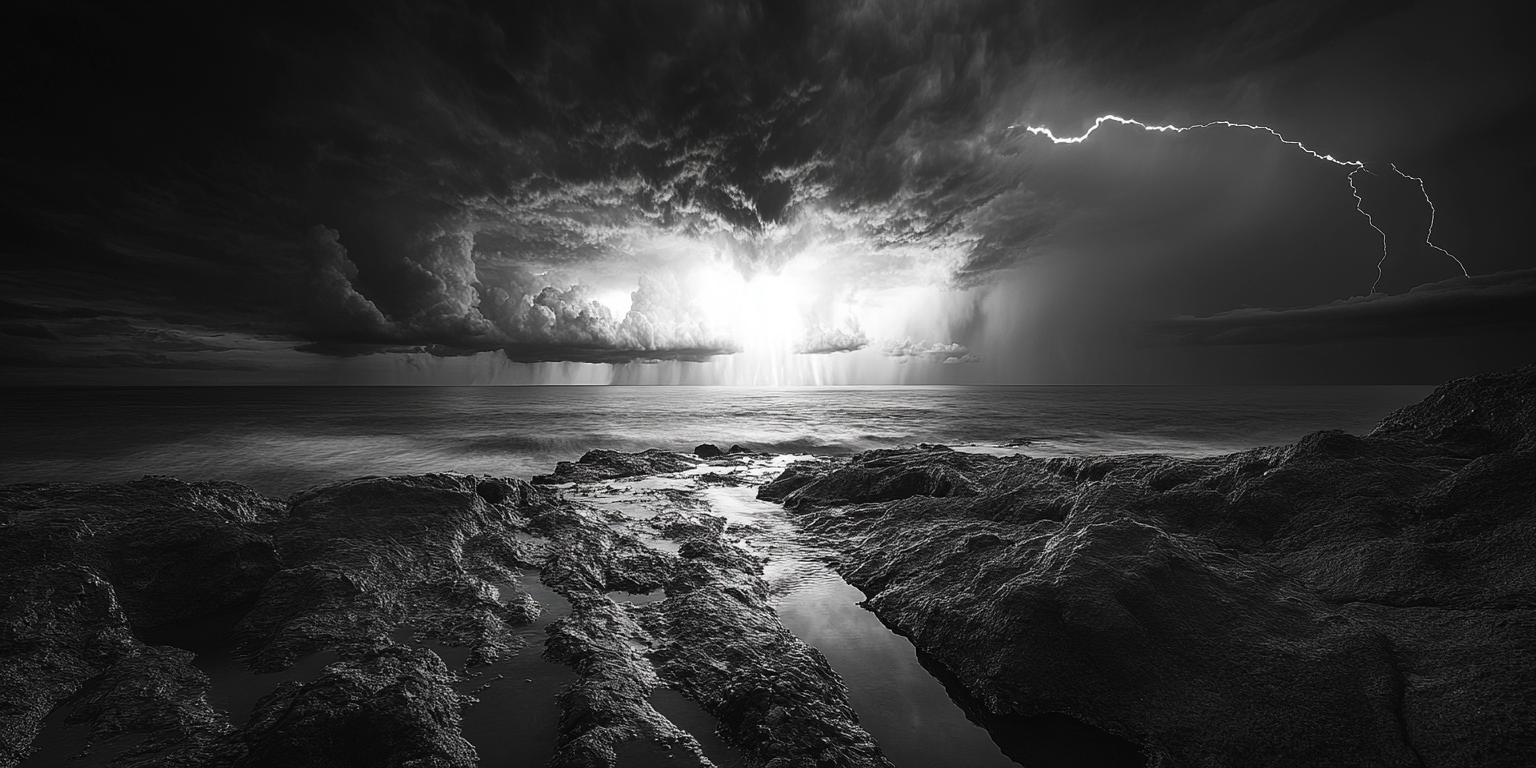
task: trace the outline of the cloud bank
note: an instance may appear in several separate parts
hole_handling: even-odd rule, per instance
[[[1403,155],[1430,171],[1468,167],[1442,146],[1520,146],[1524,133],[1477,138],[1517,119],[1534,82],[1505,26],[1428,3],[1259,2],[1090,3],[1041,0],[534,2],[324,0],[300,7],[145,4],[131,13],[106,4],[24,5],[4,32],[0,95],[13,110],[0,138],[9,257],[26,267],[5,272],[0,293],[25,307],[95,307],[123,313],[135,328],[193,326],[335,355],[373,351],[500,352],[515,362],[696,361],[743,351],[742,324],[699,278],[727,270],[744,281],[786,280],[800,325],[783,331],[789,352],[844,359],[859,351],[920,363],[995,361],[1021,351],[1064,358],[1157,316],[1188,348],[1257,343],[1222,339],[1308,338],[1299,320],[1221,311],[1236,304],[1320,306],[1369,284],[1380,244],[1356,212],[1342,176],[1259,136],[1168,137],[1109,130],[1093,143],[1065,149],[1015,127],[1038,122],[1072,134],[1105,111],[1181,125],[1217,119],[1272,124],[1325,150],[1377,163]],[[1428,222],[1417,208],[1393,218],[1391,185],[1367,190],[1390,237],[1386,284],[1397,290],[1441,278],[1439,262],[1412,249]],[[1448,187],[1508,206],[1447,206],[1437,232],[1508,232],[1471,216],[1507,219],[1523,198],[1478,176],[1452,174]],[[18,348],[46,350],[53,319],[23,312],[0,335]],[[1355,307],[1330,311],[1362,338],[1419,322],[1369,324]],[[154,339],[127,330],[90,343],[159,355]],[[1513,249],[1484,248],[1483,272],[1528,268]],[[1452,303],[1401,305],[1455,315]]]
[[[1507,333],[1536,331],[1536,269],[1495,273],[1491,275],[1455,278],[1419,286],[1401,295],[1373,294],[1312,306],[1279,309],[1245,308],[1203,317],[1186,316],[1169,319],[1157,325],[1156,330],[1173,335],[1180,344],[1209,345],[1313,344],[1372,338],[1471,336],[1493,329]]]

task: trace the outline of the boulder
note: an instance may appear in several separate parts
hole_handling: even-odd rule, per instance
[[[1367,437],[1319,432],[1292,446],[1189,461],[1156,456],[1055,459],[967,456],[931,449],[872,452],[841,462],[793,466],[762,491],[795,509],[801,524],[840,550],[839,571],[869,596],[869,608],[953,674],[990,713],[1027,716],[1061,712],[1138,743],[1157,765],[1524,765],[1536,743],[1536,573],[1536,366],[1457,382],[1390,416]]]
[[[379,649],[357,660],[330,665],[320,679],[310,683],[286,682],[261,701],[240,738],[248,752],[234,764],[238,768],[468,768],[476,763],[476,752],[460,733],[460,700],[452,685],[455,679],[437,656],[428,650],[396,646]]]
[[[552,474],[533,477],[533,483],[550,485],[574,482],[589,482],[683,471],[698,465],[699,459],[657,449],[651,449],[638,453],[623,453],[609,450],[599,449],[587,452],[576,462],[558,462],[555,470]]]

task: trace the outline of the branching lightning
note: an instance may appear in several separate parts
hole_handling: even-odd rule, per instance
[[[1387,234],[1374,221],[1370,213],[1364,210],[1364,202],[1355,183],[1355,175],[1361,172],[1372,173],[1363,161],[1339,159],[1331,155],[1312,150],[1299,141],[1288,139],[1274,129],[1267,126],[1226,121],[1215,121],[1187,126],[1151,125],[1136,120],[1113,115],[1106,115],[1096,118],[1091,126],[1079,136],[1058,137],[1049,128],[1038,126],[1023,126],[1029,133],[1046,137],[1056,144],[1081,144],[1107,122],[1136,126],[1148,131],[1181,133],[1194,130],[1216,127],[1240,128],[1268,133],[1283,143],[1295,147],[1317,159],[1351,169],[1347,177],[1353,195],[1357,202],[1356,209],[1382,237],[1382,256],[1377,265],[1378,275],[1370,290],[1374,294],[1382,276],[1382,270],[1387,257]],[[1423,179],[1405,173],[1392,164],[1392,170],[1404,178],[1418,182],[1423,198],[1430,208],[1430,221],[1425,243],[1453,260],[1464,276],[1469,276],[1464,264],[1450,252],[1431,241],[1436,208],[1429,196]]]
[[[1449,257],[1457,264],[1465,276],[1470,276],[1463,263],[1455,256],[1448,251],[1435,244],[1431,241],[1436,213],[1435,207],[1427,192],[1426,186],[1423,178],[1410,175],[1405,173],[1399,169],[1393,164],[1389,164],[1393,171],[1405,178],[1418,182],[1423,197],[1430,208],[1430,220],[1426,234],[1425,243]]]
[[[1371,287],[1370,294],[1376,294],[1378,285],[1384,274],[1384,266],[1388,256],[1388,239],[1385,231],[1375,224],[1373,216],[1363,209],[1364,202],[1355,183],[1355,175],[1365,169],[1361,167],[1353,170],[1348,174],[1348,181],[1351,189],[1352,195],[1357,201],[1357,211],[1364,215],[1372,228],[1379,233],[1382,241],[1382,255],[1376,264],[1377,276]]]

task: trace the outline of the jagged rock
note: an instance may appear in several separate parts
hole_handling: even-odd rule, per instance
[[[27,751],[46,712],[95,681],[97,693],[134,667],[158,690],[178,689],[180,699],[203,695],[183,674],[197,674],[187,666],[175,673],[168,664],[141,665],[142,660],[161,657],[134,637],[131,625],[148,626],[207,613],[250,599],[279,565],[278,555],[264,527],[282,520],[283,505],[234,483],[183,483],[172,478],[152,477],[130,483],[101,485],[70,483],[16,485],[0,488],[0,659],[0,766],[14,765]],[[122,732],[115,720],[124,708],[104,706],[98,710],[80,709],[76,720],[101,720],[93,730],[104,738]],[[188,733],[206,734],[186,723],[129,711],[143,730],[185,726]],[[158,732],[134,754],[164,744]]]
[[[244,750],[230,738],[234,730],[224,713],[214,711],[207,700],[208,678],[192,664],[193,653],[172,647],[152,646],[139,648],[115,662],[105,673],[90,682],[70,707],[65,723],[90,725],[91,741],[100,742],[125,734],[144,733],[148,737],[127,749],[113,763],[119,766],[192,767],[227,764],[238,758]]]
[[[68,564],[9,572],[0,577],[0,675],[0,766],[15,766],[26,753],[44,718],[57,702],[67,699],[91,680],[139,648],[110,584],[86,568]],[[10,538],[0,532],[0,542]]]
[[[668,599],[638,612],[642,625],[660,640],[649,656],[663,679],[718,718],[721,735],[763,765],[805,768],[816,766],[885,767],[890,765],[872,738],[859,725],[844,685],[821,654],[784,629],[768,600],[768,585],[760,579],[761,565],[754,557],[716,536],[692,538],[681,547],[682,567],[667,588]]]
[[[947,497],[977,495],[978,489],[976,474],[992,466],[985,457],[955,452],[944,446],[923,445],[915,450],[880,450],[863,453],[832,471],[824,471],[825,462],[797,462],[777,478],[760,489],[759,498],[781,502],[788,510],[838,504],[890,501],[914,496]]]
[[[820,654],[784,628],[769,601],[760,560],[724,539],[724,519],[699,512],[682,499],[670,499],[665,511],[649,523],[680,544],[678,555],[635,569],[634,537],[612,529],[598,514],[574,509],[557,511],[541,518],[553,549],[543,579],[570,599],[573,611],[550,628],[549,655],[577,670],[583,677],[562,696],[565,729],[554,765],[585,768],[608,768],[629,747],[648,742],[683,763],[701,756],[696,740],[657,714],[647,699],[654,688],[663,684],[694,700],[719,720],[721,736],[749,756],[749,764],[802,768],[817,766],[889,766],[871,737],[859,726],[842,683]],[[603,595],[610,590],[647,591],[665,587],[666,599],[645,605],[618,605]],[[647,584],[649,577],[665,575],[663,584]]]
[[[693,450],[693,454],[699,458],[708,459],[717,458],[725,455],[718,446],[711,444],[700,444]]]
[[[649,692],[662,683],[643,651],[657,640],[640,627],[629,610],[594,593],[579,593],[571,614],[552,625],[548,654],[580,673],[580,679],[561,694],[563,720],[569,724],[558,745],[554,765],[581,768],[614,765],[622,745],[637,741],[657,744],[673,755],[699,758],[702,754],[698,741],[657,712],[648,701]]]
[[[288,729],[257,737],[235,728],[205,700],[206,680],[185,651],[144,645],[132,628],[202,615],[256,600],[238,628],[257,669],[279,670],[312,651],[335,650],[362,676],[379,675],[380,653],[397,644],[391,635],[403,626],[448,644],[472,646],[471,663],[486,663],[522,647],[512,628],[530,623],[538,610],[527,594],[518,594],[510,568],[537,564],[525,538],[528,518],[554,502],[552,496],[521,481],[449,475],[368,479],[298,493],[287,506],[232,483],[183,483],[167,477],[111,485],[37,484],[0,488],[0,675],[0,766],[13,766],[26,754],[45,714],[73,696],[67,721],[89,723],[95,741],[133,732],[148,735],[116,759],[117,766],[226,766],[247,758],[259,764],[354,765],[338,756],[291,763],[292,755],[325,752],[283,742]],[[437,696],[457,716],[457,693],[441,691],[440,668],[400,662],[384,690]],[[378,699],[364,705],[369,727],[388,730],[392,716],[409,732],[415,709]],[[448,760],[418,765],[471,763],[451,744],[438,751]],[[262,753],[243,757],[247,743],[260,745]]]
[[[232,482],[186,483],[167,477],[148,477],[130,483],[98,485],[71,483],[17,485],[0,488],[0,522],[6,533],[0,537],[0,567],[11,573],[53,563],[77,563],[109,581],[131,623],[149,627],[249,601],[280,565],[273,543],[261,528],[286,514],[283,505]]]
[[[249,752],[235,764],[239,768],[467,768],[475,764],[476,752],[460,734],[460,699],[451,686],[454,680],[438,656],[427,650],[394,646],[376,650],[359,659],[330,665],[323,677],[309,684],[287,682],[261,701],[241,737]]]
[[[796,463],[760,493],[785,502],[808,531],[842,551],[838,568],[870,597],[869,606],[968,691],[965,705],[1003,718],[1057,711],[1136,741],[1158,765],[1524,765],[1536,749],[1536,539],[1536,368],[1451,383],[1362,438],[1324,431],[1291,446],[1190,461],[1153,456],[1051,459],[981,457],[931,446]],[[231,483],[182,483],[166,477],[114,485],[36,484],[0,488],[0,768],[24,757],[43,717],[59,703],[98,740],[143,733],[114,766],[471,766],[476,756],[460,734],[456,677],[431,650],[405,646],[400,633],[470,648],[470,666],[518,652],[538,608],[513,570],[532,567],[572,603],[570,615],[551,626],[550,654],[581,675],[565,692],[556,765],[611,768],[619,757],[658,751],[698,763],[698,743],[656,713],[646,695],[662,684],[701,704],[750,764],[786,768],[888,764],[850,709],[845,689],[820,655],[784,629],[769,603],[760,565],[696,496],[674,488],[647,490],[654,517],[586,508],[520,481],[452,475],[362,479],[302,492],[283,504]],[[329,650],[340,658],[317,681],[282,683],[239,729],[208,705],[206,679],[183,650],[145,645],[134,629],[251,604],[237,630],[256,669],[282,669],[304,654]],[[586,482],[689,469],[701,461],[680,454],[591,452],[543,481]],[[660,590],[666,599],[636,605],[605,594]]]
[[[502,601],[492,587],[493,582],[510,583],[505,567],[533,560],[520,552],[516,534],[529,526],[526,512],[550,501],[548,495],[520,481],[437,474],[412,477],[366,478],[311,490],[292,497],[287,521],[275,537],[288,567],[273,576],[236,631],[256,670],[283,670],[303,655],[333,649],[347,659],[390,644],[390,634],[402,625],[451,645],[470,646],[472,663],[487,663],[522,646],[513,629],[532,620],[520,600]],[[501,562],[478,562],[465,554],[481,550],[499,551]]]
[[[631,454],[599,449],[587,452],[576,462],[559,462],[553,474],[536,476],[532,479],[534,484],[559,484],[573,482],[583,483],[622,478],[681,471],[697,466],[697,459],[657,449]]]
[[[944,451],[871,452],[840,465],[793,467],[763,493],[793,502],[803,524],[843,551],[839,568],[882,619],[947,668],[992,712],[1025,715],[1061,711],[1139,743],[1158,765],[1525,765],[1536,745],[1536,520],[1536,366],[1452,383],[1424,401],[1391,415],[1367,438],[1323,431],[1291,446],[1194,461],[1145,456],[1088,459],[956,458]],[[937,496],[909,477],[948,478],[958,475],[971,495]]]

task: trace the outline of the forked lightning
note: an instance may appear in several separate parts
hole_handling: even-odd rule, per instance
[[[1357,203],[1357,211],[1366,218],[1370,226],[1382,236],[1382,256],[1377,265],[1378,274],[1370,292],[1375,293],[1382,276],[1383,265],[1387,257],[1387,235],[1363,207],[1363,201],[1355,184],[1355,175],[1361,172],[1371,173],[1363,161],[1345,160],[1310,149],[1299,141],[1288,139],[1274,129],[1267,126],[1223,121],[1215,121],[1187,126],[1151,125],[1136,120],[1113,115],[1105,115],[1096,118],[1091,126],[1081,135],[1072,137],[1058,137],[1049,128],[1038,126],[1009,126],[1013,128],[1023,127],[1030,133],[1043,136],[1058,144],[1081,144],[1106,122],[1137,126],[1147,131],[1180,133],[1193,130],[1217,127],[1239,128],[1266,132],[1285,144],[1293,146],[1317,159],[1352,169],[1347,178]],[[1431,241],[1436,210],[1422,178],[1406,174],[1393,164],[1392,170],[1404,178],[1418,182],[1422,196],[1430,208],[1430,220],[1425,243],[1453,260],[1464,276],[1470,276],[1460,259]]]

